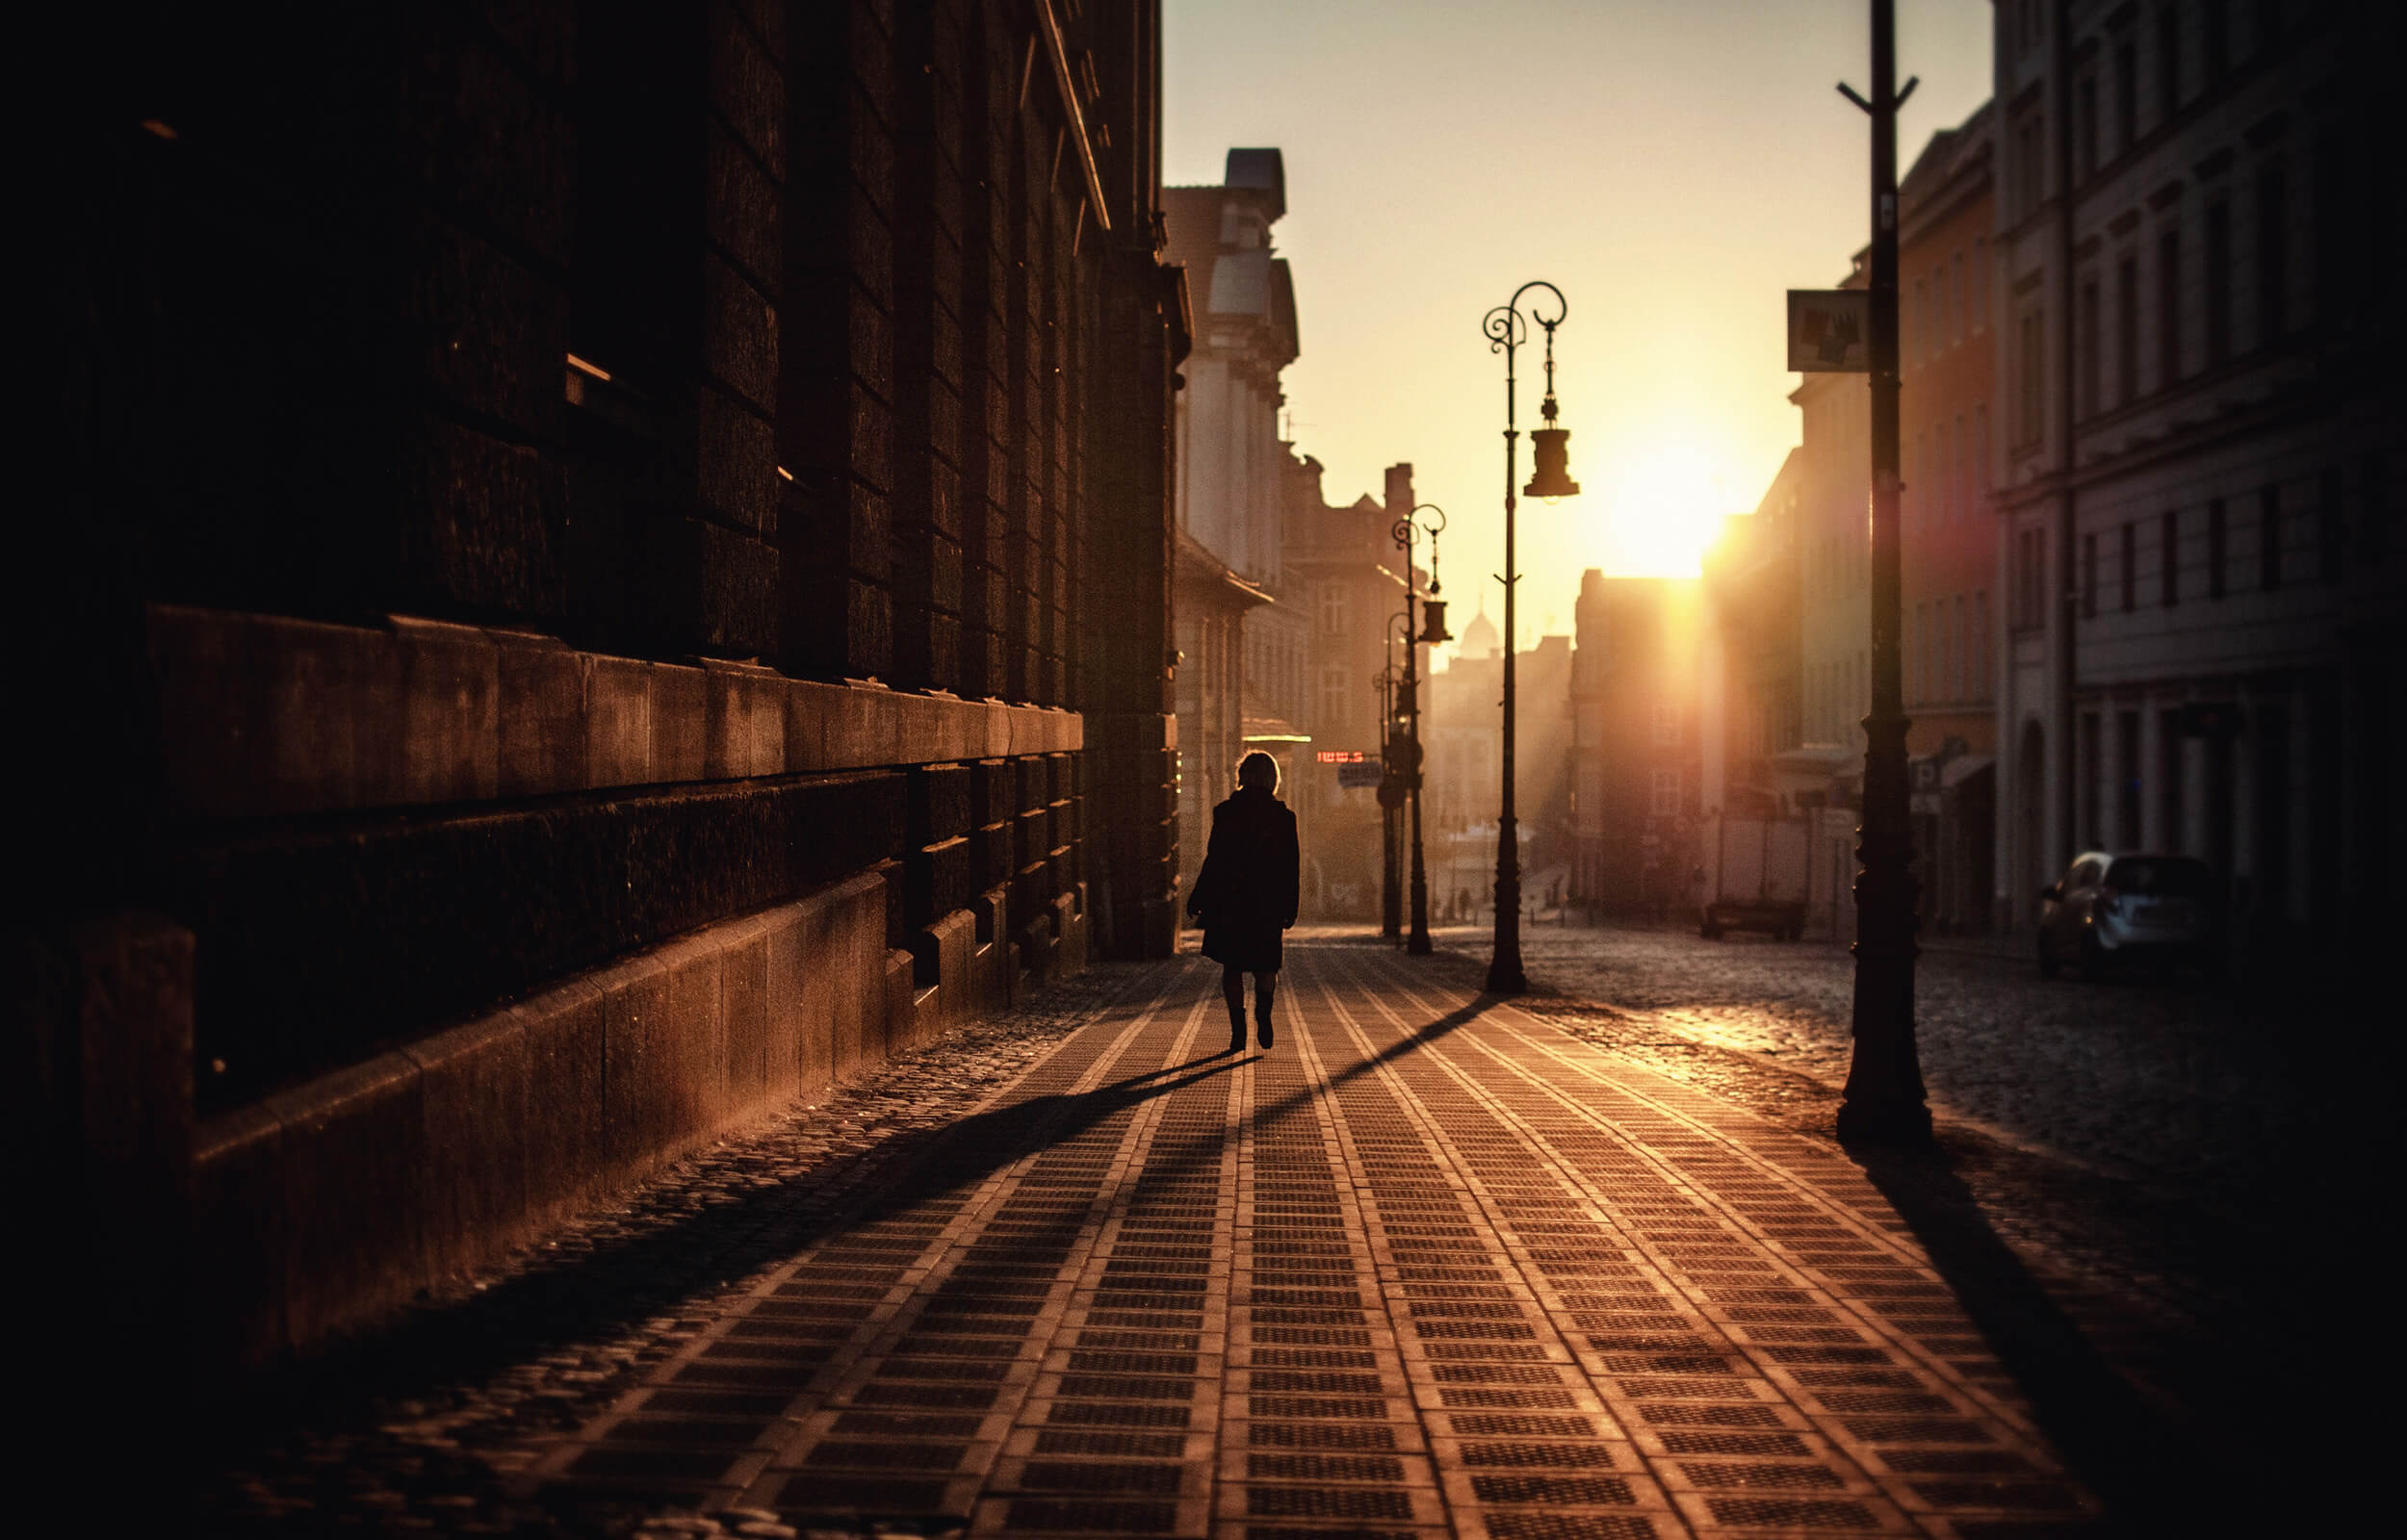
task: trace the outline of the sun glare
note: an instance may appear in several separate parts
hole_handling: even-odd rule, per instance
[[[1625,575],[1690,578],[1699,575],[1701,555],[1717,537],[1725,500],[1713,457],[1695,443],[1673,441],[1651,447],[1615,483],[1610,500],[1611,538],[1618,556],[1616,567]]]

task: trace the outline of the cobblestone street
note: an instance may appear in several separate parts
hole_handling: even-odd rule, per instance
[[[2298,999],[2268,1000],[2190,975],[2137,974],[2100,980],[2039,978],[2026,946],[1940,942],[1927,946],[1917,964],[1917,1039],[1934,1107],[1943,1114],[2075,1159],[2235,1203],[2251,1203],[2286,1176],[2316,1113],[2313,1057],[2325,1036],[2305,1027]],[[1846,1079],[1854,962],[1844,945],[1783,942],[1745,934],[1708,942],[1689,928],[1560,928],[1550,924],[1524,930],[1524,958],[1534,981],[1564,995],[1610,1004],[1619,1016],[1679,1038],[1759,1055],[1835,1088]],[[1465,927],[1436,932],[1440,944],[1485,956],[1488,932]]]
[[[207,1516],[218,1528],[524,1533],[1160,1533],[1248,1540],[1562,1540],[1673,1533],[2061,1534],[2203,1501],[2160,1401],[2185,1389],[2151,1359],[2196,1353],[2199,1324],[2149,1292],[2147,1245],[2130,1235],[2086,1255],[2046,1220],[2088,1177],[1973,1143],[1937,1173],[1856,1161],[1813,1130],[1815,1093],[1760,1056],[1676,1040],[1592,1000],[1482,1000],[1469,950],[1424,961],[1322,937],[1291,945],[1273,1049],[1229,1057],[1215,968],[1197,960],[1099,970],[680,1168],[496,1275],[320,1364],[221,1451]],[[1552,937],[1533,948],[1533,974],[1561,977]]]

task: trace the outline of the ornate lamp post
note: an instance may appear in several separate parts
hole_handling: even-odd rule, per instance
[[[1399,885],[1398,812],[1391,803],[1394,777],[1392,744],[1394,716],[1393,698],[1397,678],[1392,662],[1370,676],[1380,701],[1381,761],[1385,771],[1378,792],[1383,836],[1382,937],[1393,939],[1402,934],[1402,909]]]
[[[1425,503],[1414,506],[1390,531],[1395,544],[1405,552],[1406,608],[1406,659],[1403,691],[1403,713],[1409,720],[1406,757],[1410,811],[1410,899],[1411,926],[1407,949],[1412,955],[1428,955],[1433,949],[1428,927],[1428,909],[1422,835],[1423,752],[1419,719],[1417,656],[1420,646],[1452,640],[1444,625],[1445,601],[1437,597],[1442,587],[1436,576],[1438,537],[1447,524],[1442,508]],[[1425,605],[1426,629],[1415,635],[1413,614],[1417,590],[1412,548],[1423,532],[1431,539],[1433,549],[1429,590]],[[1427,513],[1435,522],[1420,518]]]
[[[1863,724],[1867,736],[1856,896],[1859,917],[1852,1014],[1852,1055],[1836,1130],[1843,1139],[1909,1142],[1928,1140],[1931,1124],[1919,1065],[1914,1013],[1917,885],[1914,878],[1905,740],[1908,725],[1902,700],[1898,270],[1896,115],[1904,94],[1896,89],[1893,0],[1871,0],[1872,96],[1868,102],[1843,85],[1839,89],[1871,116],[1870,396],[1871,492],[1871,708]]]
[[[1506,360],[1505,517],[1502,774],[1497,862],[1494,886],[1495,916],[1493,951],[1485,988],[1491,993],[1517,994],[1528,988],[1520,953],[1520,888],[1515,810],[1515,588],[1516,430],[1514,356],[1533,321],[1544,332],[1546,391],[1540,412],[1546,425],[1533,432],[1534,469],[1527,495],[1549,499],[1577,494],[1579,487],[1567,475],[1567,430],[1556,425],[1558,409],[1554,395],[1552,344],[1555,330],[1567,316],[1567,304],[1559,289],[1540,279],[1517,288],[1507,304],[1488,311],[1482,323],[1492,351],[1502,351]],[[1523,296],[1538,289],[1553,298],[1551,319],[1538,296],[1523,311]]]

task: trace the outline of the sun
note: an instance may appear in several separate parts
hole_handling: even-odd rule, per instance
[[[1718,536],[1722,515],[1721,476],[1715,457],[1694,440],[1672,439],[1654,442],[1632,458],[1610,489],[1612,535],[1618,570],[1629,575],[1693,578],[1700,574],[1702,555]]]

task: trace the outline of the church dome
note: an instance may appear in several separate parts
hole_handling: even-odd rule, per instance
[[[1480,610],[1466,627],[1459,646],[1459,654],[1467,658],[1492,658],[1499,655],[1500,648],[1497,627],[1486,616],[1483,599]]]

